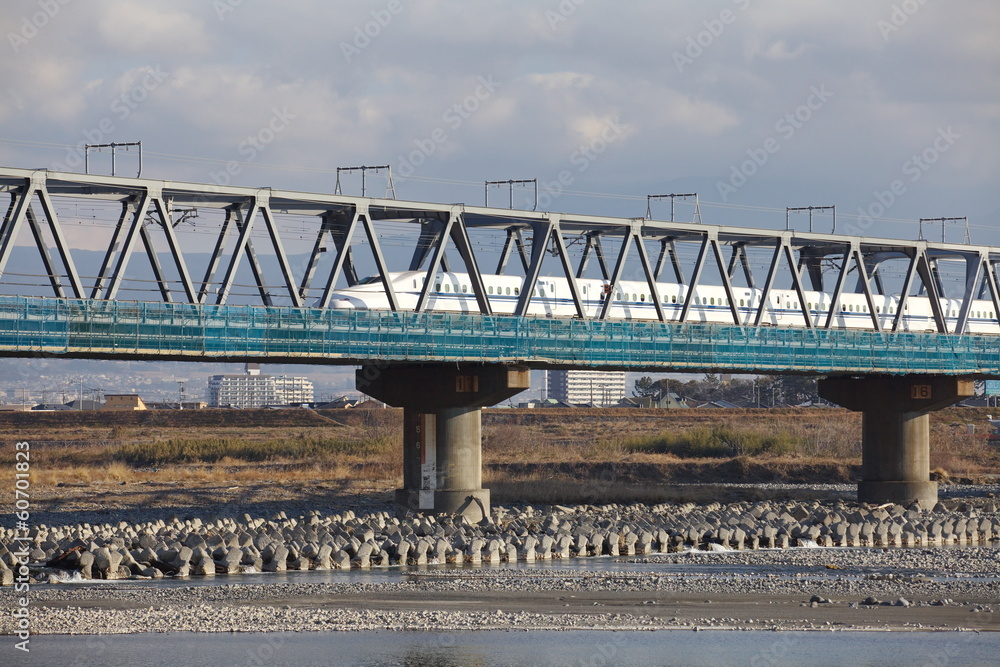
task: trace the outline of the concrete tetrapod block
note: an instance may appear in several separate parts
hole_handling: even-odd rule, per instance
[[[555,541],[551,535],[543,535],[536,550],[538,557],[542,559],[547,560],[551,558],[551,552],[555,544]]]
[[[269,572],[279,572],[287,570],[287,561],[289,553],[288,549],[283,545],[274,546],[272,556],[264,562],[263,570]]]
[[[567,534],[563,534],[557,539],[553,554],[554,558],[568,559],[570,557],[573,541],[571,536]]]
[[[332,568],[332,561],[333,547],[329,544],[323,544],[318,549],[314,559],[314,569],[321,570],[326,570]]]
[[[358,547],[355,557],[351,559],[351,566],[364,569],[370,568],[371,564],[370,560],[374,550],[374,546],[369,543],[364,543]]]
[[[119,570],[123,557],[121,553],[111,550],[106,547],[102,547],[94,552],[94,566],[101,577],[105,579],[115,579],[119,578]]]
[[[333,567],[336,569],[350,569],[351,565],[351,559],[350,554],[346,551],[341,549],[334,552],[331,559]]]

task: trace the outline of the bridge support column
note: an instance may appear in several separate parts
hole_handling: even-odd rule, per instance
[[[430,366],[365,366],[357,371],[356,385],[359,390],[390,405],[404,408],[403,468],[404,486],[395,492],[396,513],[403,516],[408,512],[435,513],[461,513],[475,522],[487,517],[490,511],[490,492],[482,487],[481,408],[502,401],[530,387],[530,371],[526,368],[497,365],[457,366],[434,365]]]
[[[938,497],[937,483],[929,481],[929,413],[949,406],[974,394],[973,380],[944,376],[911,376],[896,376],[831,377],[819,380],[819,395],[850,410],[863,412],[862,441],[862,479],[858,486],[858,502],[909,504],[917,499],[925,508],[934,506]]]

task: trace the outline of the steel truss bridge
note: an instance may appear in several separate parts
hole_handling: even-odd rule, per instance
[[[714,370],[810,373],[1000,375],[1000,337],[967,333],[973,299],[991,298],[994,315],[1000,316],[997,270],[1000,248],[756,229],[675,222],[528,211],[18,169],[0,167],[0,189],[11,196],[0,233],[0,286],[13,254],[37,252],[51,296],[28,296],[6,285],[0,300],[0,355],[371,364],[430,362],[510,363],[536,367],[600,367],[640,370]],[[626,277],[646,282],[660,321],[623,321],[608,318],[615,289],[610,290],[596,316],[587,316],[578,282],[589,270],[616,286]],[[98,269],[87,276],[78,271],[66,219],[75,205],[96,203],[118,211]],[[390,311],[344,311],[325,308],[338,287],[359,282],[360,253],[382,280]],[[436,274],[443,269],[468,273],[478,313],[443,313],[427,307]],[[557,319],[525,316],[540,275],[565,276],[577,318]],[[732,325],[691,322],[693,294],[709,273],[717,275],[730,303]],[[779,280],[789,280],[803,310],[801,329],[762,325],[770,295]],[[492,273],[524,275],[514,315],[494,315],[482,276],[488,260]],[[906,300],[917,287],[930,298],[937,333],[908,333],[900,326]],[[843,330],[832,325],[853,277],[853,292],[865,295],[873,330]],[[403,310],[387,275],[400,270],[422,271],[427,276],[414,308]],[[876,295],[886,294],[885,265],[903,266],[899,306],[891,321],[876,308]],[[667,318],[657,283],[664,274],[689,288],[678,318]],[[287,245],[286,217],[294,218],[310,237],[311,249],[296,273]],[[145,261],[155,285],[141,301],[122,300],[131,267]],[[182,211],[214,211],[214,223],[200,224],[198,246],[183,248]],[[752,326],[743,326],[736,308],[738,283],[763,292]],[[412,243],[399,267],[383,246],[386,228],[409,230]],[[827,317],[809,316],[805,287],[833,294]],[[957,262],[964,277],[949,295],[939,267]],[[947,296],[962,302],[952,331],[939,300]],[[250,302],[237,303],[240,275],[252,277]],[[499,250],[488,259],[476,242],[487,235]],[[209,256],[203,270],[193,275],[190,259],[199,252]],[[766,271],[754,271],[751,255],[767,257]],[[681,257],[696,257],[686,272]],[[268,245],[268,253],[259,253],[254,241]],[[36,251],[24,244],[29,232]]]

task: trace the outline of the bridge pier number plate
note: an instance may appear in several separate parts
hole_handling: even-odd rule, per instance
[[[922,399],[924,400],[932,398],[932,385],[915,385],[911,386],[911,399]]]

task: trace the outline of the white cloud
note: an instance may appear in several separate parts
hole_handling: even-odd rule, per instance
[[[201,55],[211,51],[212,39],[208,34],[201,19],[168,3],[143,2],[139,3],[128,0],[105,0],[92,10],[97,18],[97,33],[102,39],[102,46],[113,52],[133,54],[164,56],[179,53],[191,55]]]
[[[67,5],[16,54],[11,48],[0,60],[0,138],[72,144],[109,112],[110,105],[137,85],[146,67],[159,67],[170,75],[116,126],[112,141],[142,139],[150,154],[148,174],[204,182],[218,165],[156,158],[154,152],[240,161],[239,144],[266,124],[276,108],[286,108],[296,118],[241,173],[241,183],[328,190],[334,176],[291,168],[332,169],[339,165],[394,161],[439,127],[448,135],[420,169],[422,175],[480,183],[458,188],[420,182],[406,186],[409,197],[479,201],[482,179],[508,169],[512,175],[553,175],[606,119],[617,117],[629,130],[579,178],[573,189],[598,190],[619,187],[636,196],[661,184],[665,173],[707,191],[746,152],[774,133],[775,122],[805,102],[811,86],[826,85],[835,95],[739,193],[746,203],[784,204],[763,199],[807,185],[826,200],[872,191],[941,125],[959,126],[968,138],[936,166],[932,182],[962,196],[972,210],[995,210],[993,183],[1000,174],[996,92],[1000,87],[999,13],[993,0],[968,0],[960,10],[928,1],[885,39],[877,22],[890,16],[893,4],[856,0],[828,3],[775,0],[693,2],[605,2],[409,0],[348,63],[340,48],[387,3],[243,2],[222,18],[204,0],[77,2]],[[491,77],[501,85],[455,128],[444,115],[474,92],[480,77]],[[48,165],[62,152],[0,145],[0,161]],[[12,0],[0,20],[0,32],[14,31],[37,7],[35,0]],[[680,72],[672,56],[699,37],[702,52]],[[734,17],[718,34],[701,35],[724,9]],[[578,206],[604,206],[599,212],[616,213],[617,202],[583,201]]]

